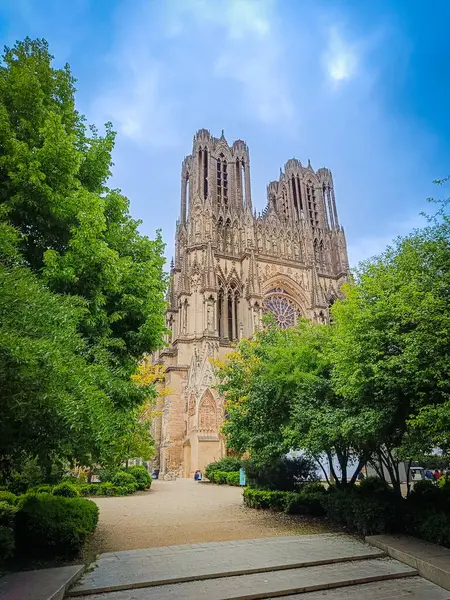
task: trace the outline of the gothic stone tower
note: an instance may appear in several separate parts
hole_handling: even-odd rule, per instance
[[[290,327],[301,316],[327,323],[329,306],[336,298],[347,273],[348,263],[345,236],[338,220],[331,172],[324,167],[315,172],[310,164],[306,168],[296,159],[289,159],[278,180],[268,184],[268,205],[260,216],[252,212],[249,149],[241,139],[229,146],[223,134],[218,140],[204,129],[195,134],[192,154],[183,159],[181,175],[181,208],[176,230],[176,247],[168,297],[167,326],[171,331],[168,347],[153,358],[166,365],[166,383],[172,393],[164,399],[153,425],[153,433],[157,446],[156,466],[163,477],[192,476],[195,471],[226,455],[226,445],[220,430],[224,411],[223,400],[214,389],[214,378],[209,357],[223,358],[241,337],[251,337],[258,328],[264,311],[271,311],[281,327]]]

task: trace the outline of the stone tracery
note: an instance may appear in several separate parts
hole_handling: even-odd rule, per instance
[[[267,293],[264,302],[264,307],[273,314],[278,326],[283,329],[291,327],[295,325],[300,315],[300,312],[298,307],[294,301],[283,288],[276,288]]]

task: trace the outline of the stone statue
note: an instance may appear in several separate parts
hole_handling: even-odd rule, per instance
[[[213,306],[210,300],[207,304],[207,330],[212,332],[213,328]]]

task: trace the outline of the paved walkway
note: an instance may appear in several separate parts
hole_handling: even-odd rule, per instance
[[[150,491],[126,497],[98,498],[93,500],[100,506],[100,519],[98,528],[93,540],[90,554],[164,546],[178,544],[186,544],[302,534],[321,533],[328,531],[327,527],[319,521],[249,509],[243,505],[241,488],[193,482],[192,480],[178,480],[174,482],[154,481]]]

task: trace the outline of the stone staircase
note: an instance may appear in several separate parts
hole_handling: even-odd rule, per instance
[[[449,592],[420,577],[415,569],[386,556],[382,551],[345,535],[327,534],[307,536],[293,536],[155,548],[104,554],[69,592],[68,596],[77,596],[82,600],[242,600],[279,598],[309,600],[386,600],[393,599],[450,600]]]

